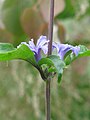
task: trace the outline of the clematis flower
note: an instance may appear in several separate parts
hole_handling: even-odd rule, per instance
[[[75,47],[71,45],[65,44],[61,44],[53,43],[53,48],[56,48],[59,56],[60,56],[60,59],[63,60],[66,53],[70,51],[73,51],[71,52],[77,56],[80,50],[80,47],[79,46],[75,46]]]
[[[30,42],[29,40],[29,44],[28,44],[25,42],[20,43],[23,44],[27,45],[30,49],[31,50],[34,52],[36,60],[37,61],[41,59],[41,50],[45,53],[43,54],[47,54],[48,50],[48,45],[49,39],[48,41],[46,36],[39,36],[41,37],[37,40],[37,44],[35,45],[33,40],[32,38]]]

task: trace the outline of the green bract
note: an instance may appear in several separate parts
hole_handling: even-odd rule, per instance
[[[50,57],[44,58],[43,58],[38,62],[39,66],[44,65],[42,64],[47,64],[49,66],[48,71],[51,72],[56,72],[58,75],[58,82],[62,81],[61,80],[62,75],[63,71],[64,67],[65,69],[65,65],[64,61],[60,60],[59,56],[53,55],[48,56]],[[54,70],[54,68],[55,68],[55,69]]]
[[[88,50],[85,46],[81,45],[80,46],[80,51],[78,55],[78,56],[73,55],[75,54],[70,53],[66,56],[64,60],[62,61],[59,56],[55,55],[51,55],[47,57],[40,59],[37,63],[34,56],[34,53],[30,50],[28,46],[24,44],[21,44],[18,48],[14,48],[12,44],[6,43],[0,43],[0,61],[4,61],[17,59],[21,59],[26,61],[33,65],[36,69],[37,68],[40,73],[42,78],[45,80],[49,79],[47,78],[49,77],[56,73],[58,74],[58,82],[60,83],[64,68],[71,63],[76,59],[84,56],[90,56],[90,50]],[[46,65],[45,69],[43,71],[42,66],[45,65]]]

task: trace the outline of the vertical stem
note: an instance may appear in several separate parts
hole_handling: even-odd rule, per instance
[[[53,26],[54,12],[54,0],[50,0],[50,18],[48,32],[48,38],[50,41],[48,47],[48,55],[51,55],[52,53],[52,45],[53,31]]]
[[[50,110],[50,81],[47,80],[46,83],[46,120],[50,120],[51,115]]]
[[[54,0],[50,0],[50,18],[48,32],[48,38],[50,41],[48,47],[48,55],[51,55],[52,53],[52,45],[53,31],[53,25],[54,11]],[[50,120],[51,115],[50,108],[50,83],[51,79],[49,78],[46,82],[46,120]]]

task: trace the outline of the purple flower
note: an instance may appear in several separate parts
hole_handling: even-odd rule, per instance
[[[61,44],[53,43],[53,48],[56,48],[59,56],[60,56],[60,59],[63,60],[66,53],[70,51],[73,51],[71,52],[77,56],[80,50],[80,47],[79,46],[75,46],[75,47],[71,45],[65,44]]]
[[[32,38],[30,42],[29,40],[29,44],[28,44],[25,42],[20,43],[23,44],[27,45],[30,49],[32,51],[33,51],[37,62],[38,61],[41,59],[41,49],[44,53],[45,54],[49,53],[48,52],[48,43],[49,41],[46,36],[40,36],[40,37],[37,41],[36,46],[34,43]],[[52,47],[52,52],[56,47],[59,57],[60,55],[60,59],[63,60],[65,55],[66,55],[67,52],[72,51],[72,53],[76,55],[77,56],[80,50],[80,47],[79,46],[75,46],[75,47],[71,45],[66,44],[62,44],[58,43],[60,44],[53,42]],[[20,46],[19,44],[18,48]]]
[[[45,53],[43,54],[47,54],[48,50],[48,45],[49,39],[48,41],[46,36],[39,36],[41,37],[37,40],[37,44],[35,45],[33,41],[33,39],[31,39],[31,42],[30,40],[28,45],[26,42],[22,42],[21,44],[25,44],[26,45],[34,52],[36,60],[37,61],[41,59],[41,50]]]

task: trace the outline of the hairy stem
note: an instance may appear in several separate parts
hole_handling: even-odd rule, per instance
[[[50,41],[48,47],[48,55],[51,55],[52,53],[52,45],[53,31],[53,25],[54,11],[54,0],[50,0],[50,18],[48,32],[48,38]],[[49,78],[46,82],[46,120],[50,120],[51,115],[50,106],[50,84],[51,78]]]

